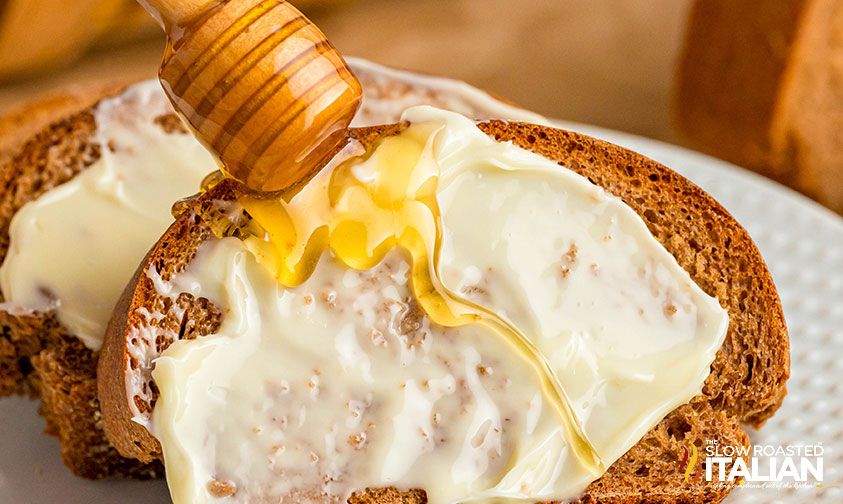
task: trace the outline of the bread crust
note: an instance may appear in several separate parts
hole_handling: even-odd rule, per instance
[[[572,132],[528,124],[491,121],[477,126],[497,141],[510,141],[575,171],[619,197],[642,217],[650,230],[706,293],[716,296],[732,318],[728,333],[701,394],[672,412],[608,470],[605,475],[590,485],[579,502],[719,502],[731,488],[713,489],[702,484],[684,482],[677,468],[681,448],[691,443],[701,446],[708,440],[745,447],[749,442],[740,422],[759,427],[779,407],[786,392],[785,382],[789,375],[789,346],[780,301],[763,259],[744,229],[709,195],[671,170],[630,150]],[[142,307],[153,310],[165,305],[146,273],[152,270],[166,280],[186,268],[200,244],[213,237],[203,218],[216,201],[235,199],[233,184],[223,182],[195,201],[154,246],[121,299],[107,332],[99,363],[99,393],[108,437],[123,455],[149,461],[162,457],[159,443],[144,428],[133,422],[127,387],[127,370],[152,364],[132,362],[127,340],[128,330],[146,322],[135,310]],[[390,490],[367,490],[351,502],[424,502],[422,491],[402,492]],[[364,144],[395,131],[372,128],[353,131]],[[170,338],[155,349],[158,353],[180,336],[176,327],[184,327],[184,321],[165,320],[162,327],[172,327]],[[199,334],[212,331],[215,327],[194,319]]]
[[[37,198],[52,188],[66,182],[99,158],[99,152],[87,144],[94,130],[93,115],[83,111],[52,123],[68,110],[84,109],[83,103],[95,99],[93,90],[91,95],[83,98],[68,91],[19,108],[0,118],[0,209],[0,261],[4,260],[9,244],[9,227],[12,217],[24,204]],[[63,331],[54,317],[41,313],[11,313],[0,310],[0,327],[4,328],[0,344],[0,396],[16,393],[37,396],[39,386],[32,376],[33,366],[18,364],[37,354],[45,345],[59,337]],[[61,159],[62,170],[51,169],[47,157],[51,154]],[[54,152],[59,142],[64,143],[60,152]],[[52,122],[48,127],[43,126],[44,121]],[[32,131],[39,132],[30,138]],[[0,301],[5,301],[1,292]]]
[[[125,87],[126,83],[113,83],[72,86],[55,91],[40,97],[36,100],[13,107],[5,111],[0,119],[0,166],[9,161],[21,148],[26,142],[58,120],[69,117],[89,107],[101,99],[111,95]],[[2,1],[0,1],[0,11],[2,11]]]

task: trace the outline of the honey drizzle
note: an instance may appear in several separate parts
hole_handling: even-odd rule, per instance
[[[271,269],[280,283],[287,287],[300,286],[313,273],[322,254],[329,249],[348,267],[359,270],[373,269],[395,246],[405,249],[411,257],[411,286],[418,303],[433,322],[448,327],[457,327],[475,323],[485,326],[513,347],[531,366],[539,377],[542,391],[562,419],[565,435],[576,457],[596,478],[605,472],[605,466],[584,432],[567,395],[547,360],[529,339],[511,324],[496,314],[456,295],[444,287],[436,273],[443,235],[443,223],[436,196],[439,173],[417,173],[418,160],[427,152],[416,139],[408,141],[404,136],[429,131],[429,127],[418,125],[396,137],[387,138],[366,152],[358,142],[352,142],[341,152],[299,192],[276,193],[273,197],[247,191],[237,199],[253,220],[247,245],[264,265]],[[364,183],[353,172],[369,159],[376,149],[379,155],[377,168]]]
[[[169,37],[159,79],[176,109],[193,129],[198,139],[219,158],[224,172],[254,191],[280,191],[273,198],[259,192],[245,191],[240,202],[259,227],[246,242],[262,262],[273,270],[280,283],[290,288],[301,284],[312,274],[322,254],[329,248],[349,267],[365,271],[377,265],[394,247],[406,248],[412,259],[412,288],[421,307],[434,322],[451,328],[479,322],[511,344],[534,368],[541,381],[543,391],[563,420],[565,435],[579,461],[597,478],[605,469],[598,453],[588,440],[557,377],[537,348],[517,329],[497,315],[446,290],[436,273],[442,237],[442,221],[436,198],[438,173],[416,174],[411,168],[419,163],[381,163],[372,185],[363,183],[350,172],[371,154],[352,141],[298,193],[299,182],[311,176],[319,163],[345,141],[345,132],[361,102],[362,92],[356,77],[318,28],[285,0],[145,0],[140,3],[160,21]],[[410,144],[397,146],[398,158],[417,160],[425,151]],[[215,222],[210,224],[221,234],[240,234],[239,227]],[[392,149],[401,137],[383,139],[378,149]],[[174,205],[175,215],[187,209],[189,199]],[[305,200],[302,195],[315,194],[317,200]],[[218,176],[207,182],[209,186],[218,181]],[[324,191],[310,189],[321,184]]]

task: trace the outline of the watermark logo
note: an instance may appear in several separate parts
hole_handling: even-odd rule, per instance
[[[684,471],[684,481],[687,483],[691,482],[696,483],[703,471],[696,471],[696,474],[691,481],[691,474],[693,474],[696,468],[698,457],[698,450],[695,445],[691,444],[691,445],[683,447],[683,454],[680,466],[680,471]]]
[[[701,450],[694,445],[684,446],[680,460],[680,469],[686,483],[696,484],[703,476],[707,485],[715,487],[737,485],[746,487],[787,488],[812,487],[823,487],[823,444],[758,445],[744,446],[719,445],[717,441],[709,440]]]

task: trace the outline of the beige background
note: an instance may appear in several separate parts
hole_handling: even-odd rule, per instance
[[[690,0],[356,0],[331,8],[307,11],[342,52],[403,68],[459,78],[552,117],[595,124],[670,141],[676,140],[669,118],[674,66],[680,47]],[[135,79],[154,76],[162,51],[161,40],[150,40],[135,44],[99,49],[60,71],[0,86],[0,113],[39,93],[81,82]]]

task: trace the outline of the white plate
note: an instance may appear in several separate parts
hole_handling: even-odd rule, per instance
[[[775,183],[731,165],[685,149],[630,135],[577,124],[559,123],[565,127],[625,146],[659,161],[689,178],[711,194],[744,225],[760,249],[771,271],[782,299],[791,339],[791,377],[788,383],[789,394],[775,417],[760,431],[750,433],[753,443],[775,445],[823,443],[824,449],[824,488],[778,489],[737,488],[726,501],[732,504],[762,502],[800,503],[804,502],[843,503],[843,219],[809,200]],[[87,504],[119,502],[124,504],[169,502],[164,482],[138,482],[126,481],[88,482],[75,478],[61,465],[57,441],[42,434],[44,423],[36,414],[36,404],[22,399],[5,399],[0,405],[0,503],[40,503]]]

